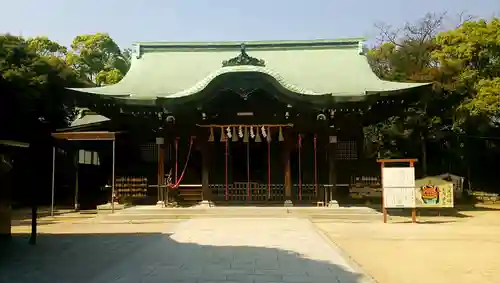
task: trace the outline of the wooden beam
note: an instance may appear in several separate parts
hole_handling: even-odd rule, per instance
[[[378,159],[377,162],[380,163],[408,163],[412,164],[417,162],[418,160],[419,159],[412,158],[409,158],[405,159]]]
[[[116,132],[100,131],[93,131],[91,132],[68,132],[52,133],[52,137],[59,139],[78,141],[88,141],[95,140],[93,141],[104,140],[115,140]]]
[[[26,148],[28,148],[30,145],[31,144],[23,142],[11,140],[0,140],[0,145],[15,147]]]

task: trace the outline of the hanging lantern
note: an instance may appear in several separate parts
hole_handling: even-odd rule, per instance
[[[264,126],[262,126],[261,129],[262,137],[264,138],[268,137],[267,136],[266,130]]]
[[[243,141],[244,143],[248,143],[249,141],[248,129],[246,126],[244,130]],[[252,132],[252,128],[250,128],[251,130]]]
[[[212,127],[210,127],[210,131],[208,140],[209,142],[213,142],[214,140],[214,131]]]
[[[255,134],[253,128],[253,126],[250,126],[250,136],[253,140],[255,138]]]
[[[258,130],[255,136],[255,142],[260,143],[261,142],[261,138],[258,132]]]
[[[232,134],[231,129],[230,127],[227,127],[226,131],[227,133],[226,134],[228,139],[231,139],[232,138]]]
[[[271,142],[272,138],[271,137],[271,131],[269,126],[267,129],[267,135],[266,139],[268,143]]]
[[[279,127],[279,132],[278,139],[280,142],[284,141],[284,139],[282,127]]]
[[[226,138],[225,133],[223,127],[221,127],[221,136],[220,141],[222,142],[226,141]]]
[[[239,126],[238,133],[239,137],[242,138],[244,137],[243,131],[243,127],[241,126]]]
[[[232,141],[235,142],[239,141],[238,140],[238,136],[236,132],[236,127],[233,127]]]

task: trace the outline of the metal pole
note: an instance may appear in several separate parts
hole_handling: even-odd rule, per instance
[[[52,172],[51,197],[51,215],[53,218],[54,214],[54,210],[55,196],[55,162],[56,152],[56,148],[57,147],[53,146],[52,159]]]
[[[115,139],[113,139],[112,144],[112,190],[111,205],[112,213],[114,213],[114,209],[115,209],[114,205],[115,193],[115,159],[116,143]]]

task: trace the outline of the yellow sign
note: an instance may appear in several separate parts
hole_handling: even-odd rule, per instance
[[[415,193],[415,197],[416,207],[433,207],[437,208],[442,207],[454,207],[454,199],[453,194],[454,190],[453,183],[445,180],[439,177],[427,177],[415,181],[416,189]]]

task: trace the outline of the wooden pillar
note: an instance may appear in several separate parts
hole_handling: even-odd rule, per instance
[[[317,140],[317,174],[317,179],[319,183],[317,189],[317,201],[324,201],[325,199],[326,189],[324,185],[320,185],[320,184],[324,184],[324,180],[322,176],[321,172],[326,169],[324,165],[326,165],[324,163],[327,152],[323,150],[325,139],[327,143],[328,141],[325,137],[327,138],[326,134],[322,133],[318,135]]]
[[[79,205],[79,155],[80,149],[77,149],[74,157],[75,175],[74,195],[74,209],[75,211],[79,211],[80,206]]]
[[[211,153],[210,148],[211,144],[206,142],[205,142],[201,145],[202,163],[201,176],[202,186],[202,200],[212,200],[211,192],[209,186],[209,177],[210,173],[209,173],[211,157]]]
[[[160,137],[156,139],[157,149],[158,149],[157,168],[157,179],[158,191],[157,189],[158,195],[158,201],[159,205],[160,203],[165,201],[164,194],[164,189],[166,189],[162,186],[164,185],[165,171],[164,167],[165,159],[165,157],[164,138]]]
[[[7,201],[9,200],[4,200],[0,199],[0,240],[3,238],[10,238],[11,234],[11,207],[10,202]],[[7,188],[5,189],[9,189],[11,188]],[[0,192],[1,193],[3,194],[3,192]]]
[[[412,214],[411,212],[412,218],[412,223],[417,223],[417,212],[416,207],[413,207],[412,210]],[[414,161],[412,160],[409,161],[409,166],[412,167],[414,167]],[[425,160],[424,161],[425,163]],[[425,164],[424,165],[425,167]]]
[[[284,173],[284,194],[285,200],[291,200],[292,198],[292,184],[291,171],[290,152],[292,143],[290,135],[286,135],[285,140],[283,144],[283,151]]]
[[[385,223],[387,223],[388,219],[388,212],[385,206],[384,192],[383,181],[383,173],[384,169],[383,169],[385,166],[385,162],[381,162],[380,164],[381,168],[381,176],[382,194],[382,203],[383,221]]]
[[[337,139],[332,136],[331,135],[330,140],[328,146],[328,179],[329,185],[330,185],[327,193],[328,193],[327,197],[328,201],[334,200],[335,197],[336,199],[337,184],[336,165],[335,158],[335,154],[336,144],[333,139]]]
[[[0,168],[0,240],[6,237],[6,239],[11,237],[11,193],[12,189],[11,174],[9,173],[12,168],[11,162],[6,160],[7,158],[0,156],[4,160],[0,160]]]

